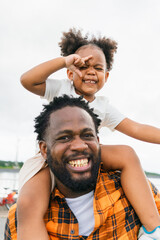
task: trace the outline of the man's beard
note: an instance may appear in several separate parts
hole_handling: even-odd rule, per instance
[[[59,162],[55,159],[53,159],[50,153],[50,150],[48,150],[47,153],[47,161],[50,168],[57,179],[67,187],[72,190],[72,191],[81,193],[82,192],[89,190],[93,190],[95,187],[97,179],[98,173],[99,168],[101,160],[100,159],[100,149],[99,151],[97,155],[98,156],[94,156],[92,153],[90,156],[90,161],[92,161],[91,174],[91,176],[87,178],[75,179],[73,179],[70,173],[67,169],[66,166],[66,162],[64,161],[62,166],[62,161],[60,165]],[[80,153],[83,154],[85,157],[86,153],[85,153]]]

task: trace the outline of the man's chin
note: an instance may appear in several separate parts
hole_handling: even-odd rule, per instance
[[[73,192],[78,193],[84,192],[89,190],[93,190],[96,184],[97,174],[95,174],[91,173],[91,171],[80,173],[72,173],[72,174],[67,171],[64,171],[67,169],[64,169],[63,173],[61,174],[57,174],[57,172],[54,173],[58,180],[65,186],[73,191]]]
[[[87,171],[89,172],[77,173],[72,173],[71,178],[72,181],[80,181],[78,182],[84,181],[88,181],[91,177],[91,172]]]
[[[65,186],[75,192],[83,192],[85,191],[94,189],[94,188],[96,184],[100,162],[100,151],[97,157],[91,156],[90,159],[91,162],[89,167],[85,169],[79,167],[77,168],[69,167],[67,164],[63,166],[59,164],[59,162],[55,160],[57,159],[52,159],[50,152],[47,152],[47,157],[49,166],[57,179]]]
[[[92,175],[92,165],[93,165],[92,161],[88,161],[90,162],[85,166],[71,166],[70,164],[66,164],[66,169],[68,172],[68,173],[73,180],[81,180],[90,178]]]
[[[93,180],[91,177],[84,177],[86,178],[82,177],[84,178],[76,178],[70,179],[70,181],[64,183],[65,186],[69,188],[73,191],[78,193],[79,191],[79,193],[82,192],[92,190],[95,188],[96,183],[96,179]]]

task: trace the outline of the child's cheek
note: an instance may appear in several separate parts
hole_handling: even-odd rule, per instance
[[[82,77],[83,79],[85,75],[85,71],[81,71]]]

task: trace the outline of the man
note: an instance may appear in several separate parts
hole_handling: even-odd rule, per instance
[[[138,218],[132,207],[127,200],[121,187],[120,180],[120,173],[115,171],[107,172],[103,169],[100,158],[100,149],[97,134],[100,121],[94,113],[88,107],[87,103],[77,98],[72,98],[65,96],[63,97],[55,98],[53,102],[45,106],[44,110],[36,120],[35,131],[37,132],[40,143],[40,150],[54,174],[56,179],[56,187],[52,194],[47,212],[44,218],[47,230],[51,239],[98,239],[102,240],[107,239],[137,239],[140,223]],[[16,207],[13,207],[9,214],[9,219],[6,225],[5,239],[16,239]],[[155,199],[158,207],[160,210],[160,200],[155,192]]]

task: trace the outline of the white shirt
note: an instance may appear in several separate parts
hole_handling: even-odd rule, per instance
[[[85,236],[89,236],[92,231],[93,231],[95,223],[94,217],[93,204],[94,195],[94,191],[91,191],[91,192],[76,198],[65,198],[68,205],[71,210],[74,214],[76,218],[78,221],[79,231],[79,235]]]
[[[109,100],[104,96],[98,96],[88,105],[92,108],[94,108],[94,112],[98,115],[102,122],[100,128],[103,127],[107,127],[111,130],[113,131],[116,126],[125,118],[125,116],[119,112],[116,108],[109,104]],[[51,79],[47,79],[46,82],[46,89],[45,94],[43,98],[47,99],[49,102],[53,100],[54,97],[58,97],[64,95],[64,94],[75,97],[79,97],[79,96],[75,91],[75,89],[72,81],[68,79],[60,80]]]

